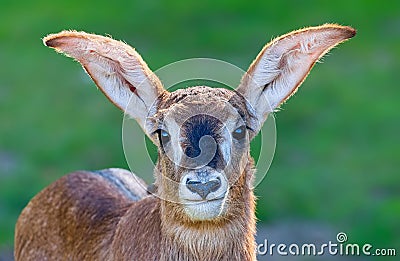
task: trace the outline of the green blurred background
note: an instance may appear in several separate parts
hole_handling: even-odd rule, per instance
[[[351,242],[370,243],[377,247],[400,247],[400,178],[399,165],[400,101],[399,75],[400,43],[400,5],[394,1],[203,1],[85,1],[79,0],[59,1],[16,1],[2,0],[0,5],[0,249],[12,246],[14,225],[19,213],[32,197],[47,185],[66,173],[79,169],[99,169],[113,166],[127,168],[122,148],[121,135],[122,113],[103,97],[78,64],[43,46],[41,40],[46,34],[68,29],[73,29],[102,34],[109,34],[134,46],[153,70],[175,61],[196,57],[209,57],[226,61],[246,69],[265,43],[274,37],[298,28],[332,22],[353,26],[358,30],[357,36],[325,56],[323,64],[317,64],[299,92],[276,114],[277,132],[277,146],[274,160],[266,178],[256,191],[259,198],[257,212],[261,225],[300,221],[327,225],[337,232],[346,231]]]

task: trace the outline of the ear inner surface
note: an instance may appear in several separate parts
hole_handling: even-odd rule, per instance
[[[256,112],[258,118],[261,123],[266,119],[267,115],[275,109],[295,93],[297,89],[305,79],[315,63],[327,52],[338,44],[354,36],[356,32],[353,28],[334,24],[327,24],[322,26],[307,28],[289,33],[274,40],[265,46],[251,65],[245,75],[243,76],[242,81],[237,90],[245,97]]]
[[[79,61],[96,84],[112,103],[140,122],[144,122],[146,116],[151,106],[156,100],[159,95],[164,92],[161,82],[149,68],[138,53],[130,46],[122,42],[111,39],[112,38],[82,32],[70,31],[64,31],[60,33],[49,35],[43,39],[44,44]]]

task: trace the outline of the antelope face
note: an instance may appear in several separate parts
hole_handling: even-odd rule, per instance
[[[223,215],[228,207],[230,196],[240,194],[245,185],[233,186],[241,179],[243,170],[249,157],[249,141],[260,129],[268,114],[279,106],[297,91],[316,61],[336,45],[354,36],[356,32],[353,28],[332,24],[306,28],[286,34],[272,41],[264,47],[244,75],[240,84],[234,91],[204,87],[195,87],[170,93],[164,89],[160,80],[148,67],[139,54],[130,46],[110,38],[81,32],[67,31],[47,36],[44,40],[45,44],[74,58],[82,64],[86,71],[106,96],[118,107],[137,121],[145,132],[159,148],[159,161],[156,170],[156,181],[160,195],[171,202],[176,202],[178,211],[194,220],[210,220]],[[230,192],[235,186],[235,193]]]
[[[249,123],[253,118],[248,111],[245,99],[240,95],[232,91],[207,87],[195,87],[187,89],[175,91],[164,96],[157,104],[157,114],[150,118],[147,129],[152,129],[152,138],[159,147],[159,164],[165,181],[162,186],[168,200],[175,201],[179,203],[184,213],[194,220],[210,220],[223,215],[227,208],[227,198],[229,194],[229,189],[238,179],[242,172],[248,158],[249,148],[249,140],[252,135]]]

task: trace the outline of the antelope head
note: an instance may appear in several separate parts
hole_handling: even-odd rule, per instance
[[[199,86],[168,92],[135,50],[126,44],[107,37],[72,31],[66,31],[46,37],[43,43],[77,60],[111,102],[137,121],[146,134],[158,146],[158,162],[155,170],[157,194],[165,200],[162,207],[168,216],[186,222],[216,222],[237,215],[236,209],[247,201],[242,199],[252,187],[253,163],[249,153],[251,140],[260,130],[268,115],[294,94],[316,62],[333,47],[355,35],[355,30],[349,27],[329,24],[317,27],[312,27],[289,33],[274,40],[264,47],[243,77],[239,86],[232,90]]]

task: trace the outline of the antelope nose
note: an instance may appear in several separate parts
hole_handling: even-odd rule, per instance
[[[206,199],[206,198],[209,193],[217,191],[221,186],[221,181],[219,177],[218,177],[210,179],[206,182],[198,181],[200,180],[195,180],[187,179],[186,184],[187,187],[191,192],[196,193],[201,196],[202,199]]]

